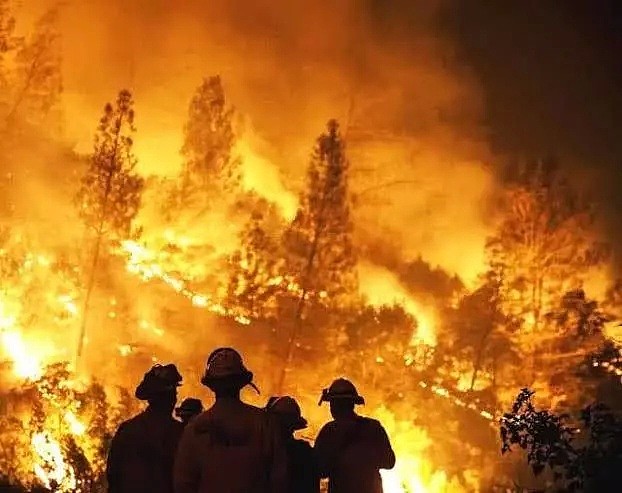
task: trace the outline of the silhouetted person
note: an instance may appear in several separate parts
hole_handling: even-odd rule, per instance
[[[219,348],[208,357],[205,373],[200,382],[214,392],[216,400],[213,406],[186,425],[179,447],[175,463],[174,478],[175,493],[287,493],[287,457],[278,427],[263,410],[240,401],[240,390],[248,384],[258,390],[252,382],[253,374],[244,366],[241,356],[233,348]]]
[[[189,423],[191,419],[198,415],[202,413],[204,409],[201,400],[194,398],[188,398],[181,402],[180,406],[175,409],[175,416],[179,418],[184,426],[185,427]]]
[[[312,448],[306,441],[295,438],[294,432],[307,427],[307,421],[302,417],[300,407],[294,399],[288,396],[282,397],[271,397],[266,407],[266,411],[275,417],[277,422],[280,426],[287,452],[288,463],[289,483],[288,493],[320,493],[320,480]]]
[[[395,464],[395,456],[386,432],[380,423],[376,420],[360,416],[354,412],[354,406],[364,404],[364,400],[350,381],[341,378],[334,381],[328,389],[324,389],[319,404],[325,401],[329,402],[331,414],[334,420],[326,424],[319,432],[314,448],[321,476],[329,479],[329,493],[382,493],[382,481],[378,469],[392,469]]]
[[[182,424],[172,418],[172,414],[177,398],[177,388],[183,380],[174,364],[164,366],[156,365],[145,374],[135,393],[136,398],[149,402],[147,409],[133,418],[121,424],[112,441],[108,457],[106,473],[109,493],[173,493],[172,473],[175,453],[183,428]]]

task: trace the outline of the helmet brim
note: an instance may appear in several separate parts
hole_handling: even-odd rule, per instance
[[[151,399],[159,395],[165,394],[173,391],[180,387],[182,383],[172,384],[164,387],[158,386],[152,386],[142,383],[135,389],[135,397],[140,400],[146,401]]]
[[[201,380],[201,384],[211,389],[212,389],[214,385],[218,386],[222,386],[224,385],[232,387],[239,387],[240,389],[248,385],[252,386],[256,389],[252,381],[253,379],[253,373],[247,370],[238,374],[234,374],[219,376],[204,374]]]
[[[365,401],[363,397],[359,395],[329,395],[327,396],[323,396],[320,402],[320,405],[322,402],[341,401],[348,401],[352,402],[356,405],[364,405]]]

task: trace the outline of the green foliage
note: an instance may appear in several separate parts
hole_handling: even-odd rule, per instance
[[[132,222],[138,211],[141,203],[141,195],[144,183],[142,178],[135,173],[136,159],[132,152],[134,127],[134,113],[132,96],[129,91],[123,90],[119,94],[115,105],[107,104],[104,109],[104,113],[100,120],[95,137],[94,150],[87,170],[82,179],[81,186],[76,196],[76,200],[80,215],[87,227],[95,233],[98,238],[105,236],[112,239],[122,239],[130,235]]]
[[[356,270],[357,258],[352,238],[353,225],[350,215],[350,200],[348,192],[348,164],[345,153],[345,145],[336,120],[330,120],[327,126],[327,131],[318,138],[307,172],[307,185],[300,198],[300,205],[294,220],[284,236],[285,245],[288,252],[288,270],[295,274],[304,291],[316,299],[322,292],[326,293],[328,300],[336,304],[354,296],[358,289]]]

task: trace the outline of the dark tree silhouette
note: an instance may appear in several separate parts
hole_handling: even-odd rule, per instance
[[[500,431],[502,443],[502,453],[506,453],[516,446],[526,451],[528,463],[537,477],[549,468],[552,476],[552,482],[546,491],[598,493],[612,493],[622,490],[622,420],[602,404],[596,404],[585,407],[580,414],[577,426],[570,424],[570,416],[563,414],[557,415],[546,410],[537,410],[532,402],[534,392],[524,388],[518,395],[510,413],[505,414],[501,421]]]

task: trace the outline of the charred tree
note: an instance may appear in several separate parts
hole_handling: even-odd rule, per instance
[[[135,172],[136,159],[132,152],[134,127],[134,116],[133,101],[130,91],[124,90],[119,93],[115,105],[107,104],[97,129],[95,137],[94,150],[87,170],[81,181],[81,186],[76,196],[76,201],[80,215],[88,231],[93,237],[93,247],[86,288],[77,352],[78,361],[82,354],[87,327],[89,306],[95,281],[103,243],[119,241],[130,236],[132,223],[139,209],[144,182]]]
[[[337,121],[331,119],[327,125],[327,131],[318,138],[307,172],[307,186],[300,199],[300,206],[294,219],[284,236],[284,243],[288,253],[289,271],[295,273],[299,288],[299,293],[293,326],[288,343],[288,349],[278,387],[282,388],[287,367],[291,361],[296,341],[307,303],[311,301],[343,306],[358,292],[358,281],[356,273],[356,257],[352,237],[353,226],[350,214],[350,199],[348,191],[348,163],[345,152],[345,144],[340,133]]]

